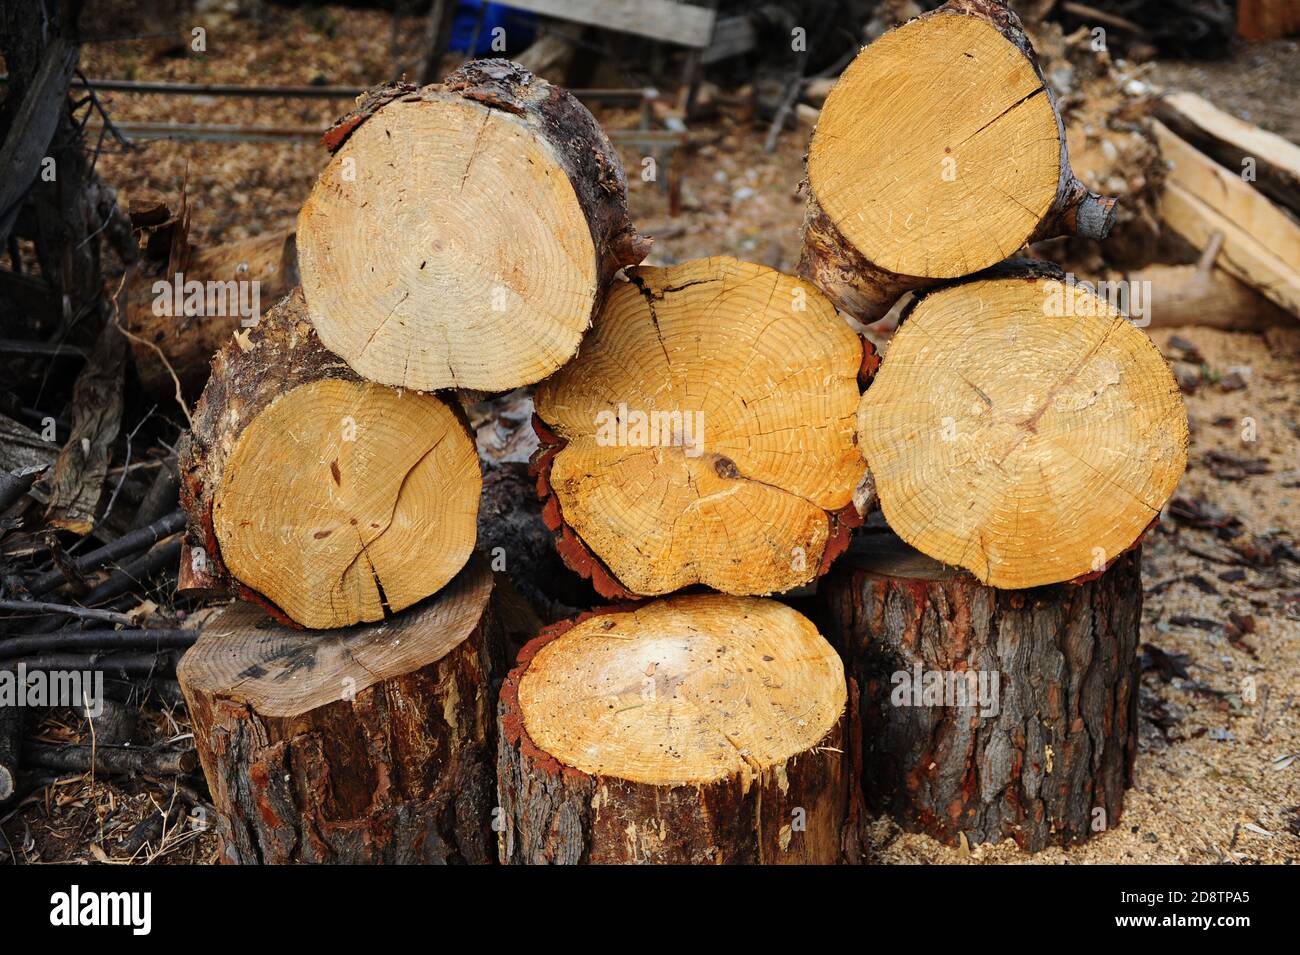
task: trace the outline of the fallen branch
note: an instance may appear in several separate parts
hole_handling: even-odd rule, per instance
[[[177,510],[141,529],[133,531],[114,541],[75,560],[73,566],[78,573],[87,573],[113,560],[136,553],[181,530],[185,525],[185,517],[182,511]],[[41,575],[30,582],[27,588],[32,595],[38,597],[68,581],[62,570],[55,569]]]
[[[193,771],[199,765],[195,751],[158,748],[32,744],[24,750],[24,766],[66,772],[84,772],[93,769],[98,773],[115,774],[141,773],[151,775],[183,775]]]
[[[191,646],[196,638],[196,631],[181,629],[144,629],[140,630],[63,630],[42,634],[0,635],[0,659],[53,651],[130,650],[145,650],[160,651]]]
[[[124,614],[71,605],[40,601],[0,600],[0,611],[39,614],[57,614],[130,626],[135,626],[134,621],[128,616]]]

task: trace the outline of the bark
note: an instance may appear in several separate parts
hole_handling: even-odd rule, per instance
[[[223,861],[230,863],[450,864],[491,862],[495,727],[492,720],[493,678],[502,668],[499,633],[490,604],[491,575],[477,560],[437,598],[384,623],[319,634],[253,629],[262,615],[241,604],[205,622],[203,636],[183,662],[179,675],[194,723],[196,743],[218,815]]]
[[[824,633],[842,653],[861,690],[862,786],[870,809],[892,816],[905,830],[926,833],[949,844],[997,842],[1010,838],[1027,851],[1078,842],[1118,824],[1137,749],[1138,663],[1136,653],[1141,610],[1140,549],[1129,550],[1093,580],[1002,592],[919,554],[890,535],[872,535],[857,543],[819,588]],[[998,675],[996,707],[919,705],[910,690],[919,666],[922,673],[972,671]]]
[[[498,842],[502,864],[832,864],[841,861],[850,850],[846,827],[819,825],[812,821],[849,818],[851,771],[845,766],[849,730],[847,712],[817,746],[777,767],[766,768],[748,784],[737,775],[704,785],[660,786],[589,774],[563,763],[537,747],[528,734],[518,700],[518,685],[537,651],[591,614],[550,627],[524,648],[502,687],[498,709],[500,743],[497,762],[498,792],[502,822]],[[805,831],[792,831],[792,809],[804,807],[809,824]]]
[[[542,517],[542,510],[525,465],[513,462],[485,465],[483,493],[478,516],[478,548],[492,559],[494,567],[509,576],[519,593],[548,624],[579,613],[581,608],[597,602],[593,589],[568,569],[557,552],[554,540]]]

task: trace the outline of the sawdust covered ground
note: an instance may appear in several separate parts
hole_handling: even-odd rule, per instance
[[[871,856],[881,863],[1289,862],[1300,857],[1300,566],[1284,555],[1294,545],[1300,501],[1297,472],[1300,419],[1300,328],[1300,323],[1259,336],[1194,329],[1161,330],[1152,336],[1172,359],[1188,359],[1203,381],[1186,402],[1192,422],[1191,467],[1177,494],[1185,507],[1150,536],[1144,553],[1145,601],[1142,642],[1147,648],[1141,700],[1141,745],[1134,784],[1118,826],[1085,846],[1025,856],[1010,845],[951,849],[878,820],[871,828]],[[786,132],[773,155],[762,154],[763,127],[756,128],[739,96],[710,119],[693,123],[691,154],[680,156],[682,215],[670,218],[659,184],[640,180],[641,156],[625,151],[633,215],[643,230],[657,237],[651,265],[723,252],[791,271],[796,262],[803,205],[798,190],[807,130]],[[200,21],[209,27],[209,56],[190,56],[177,41],[153,40],[94,46],[82,60],[87,76],[267,84],[365,84],[388,78],[391,19],[386,13],[325,7],[303,11],[272,8],[266,32],[218,14]],[[326,156],[316,144],[205,144],[157,142],[125,154],[113,147],[100,158],[100,170],[126,199],[151,193],[175,201],[185,188],[193,210],[193,237],[200,243],[228,241],[291,225]],[[164,98],[109,94],[104,97],[112,114],[124,119],[323,127],[350,104],[343,102]],[[1173,74],[1204,80],[1203,93],[1243,113],[1236,84],[1241,64],[1163,70],[1159,78],[1173,86]],[[598,115],[610,126],[634,125],[632,112],[604,111]],[[60,858],[91,858],[69,843]],[[40,825],[41,812],[24,813],[24,826]],[[1243,441],[1247,419],[1253,420],[1256,440]],[[1286,116],[1266,124],[1287,132]],[[403,25],[418,36],[418,20]]]

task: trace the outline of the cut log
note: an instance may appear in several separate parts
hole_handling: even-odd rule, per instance
[[[1225,113],[1203,98],[1189,92],[1171,92],[1161,100],[1157,111],[1161,121],[1180,137],[1240,176],[1249,168],[1253,169],[1255,186],[1275,201],[1300,215],[1300,145]]]
[[[847,693],[840,659],[807,619],[776,601],[715,595],[670,598],[637,608],[607,608],[548,629],[525,647],[501,691],[498,787],[504,825],[499,844],[503,863],[834,863],[841,858],[849,795]]]
[[[826,99],[807,155],[809,198],[799,272],[821,287],[835,305],[867,323],[880,319],[904,292],[981,270],[1017,252],[1027,241],[1065,234],[1104,239],[1114,219],[1114,201],[1091,193],[1071,172],[1062,123],[1032,49],[1015,14],[995,0],[951,0],[941,8],[890,31],[858,54]]]
[[[859,538],[817,589],[826,633],[845,656],[847,670],[861,691],[863,795],[870,810],[889,815],[908,831],[925,833],[952,845],[1012,840],[1028,851],[1081,841],[1118,824],[1137,749],[1138,643],[1142,594],[1139,551],[1128,552],[1099,577],[1079,585],[1062,584],[1025,591],[998,591],[918,553],[888,533]]]
[[[298,238],[302,285],[322,341],[362,376],[381,383],[424,390],[455,387],[500,391],[539,381],[573,356],[614,271],[642,260],[650,244],[633,229],[626,212],[626,182],[619,157],[589,112],[574,97],[502,59],[466,64],[443,83],[418,89],[401,83],[375,89],[324,137],[335,154],[300,212]]]
[[[488,863],[495,857],[492,823],[495,740],[493,679],[503,662],[490,604],[492,573],[476,558],[434,599],[385,621],[324,634],[306,634],[275,626],[250,604],[234,604],[209,617],[195,646],[184,657],[177,672],[194,725],[196,744],[217,811],[223,861],[238,863]]]
[[[1295,315],[1300,317],[1300,268],[1287,259],[1297,258],[1296,251],[1285,246],[1267,244],[1243,227],[1232,214],[1218,211],[1206,202],[1202,195],[1172,180],[1166,183],[1160,206],[1161,218],[1172,229],[1197,248],[1204,248],[1217,233],[1223,236],[1222,249],[1216,261],[1218,267],[1256,289],[1275,303]]]
[[[326,628],[379,620],[437,591],[463,567],[473,548],[481,479],[475,447],[459,411],[435,396],[401,391],[361,380],[321,345],[310,325],[302,295],[297,291],[277,305],[249,336],[234,339],[216,355],[211,379],[194,413],[194,430],[181,445],[182,501],[190,520],[191,562],[202,579],[229,577],[232,590],[305,627]]]
[[[133,281],[123,325],[132,336],[133,357],[144,389],[154,395],[171,395],[176,387],[167,366],[171,366],[186,394],[197,394],[207,379],[212,354],[229,340],[233,333],[256,323],[261,312],[286,295],[298,283],[293,234],[282,230],[238,242],[207,248],[195,248],[188,243],[186,219],[169,219],[161,225],[143,231],[167,237],[164,243],[152,242],[153,234],[141,237],[145,260]],[[192,286],[187,307],[184,283],[203,283],[201,307]],[[240,313],[241,303],[252,312],[254,286],[240,283],[256,283],[256,311],[250,315]],[[151,258],[149,249],[158,243],[164,247],[154,250],[158,257]],[[176,293],[178,273],[181,292]]]
[[[535,402],[542,440],[537,464],[547,523],[560,534],[560,555],[605,596],[659,595],[699,582],[730,594],[764,594],[786,590],[812,581],[847,544],[847,528],[858,521],[851,496],[865,469],[852,434],[859,373],[874,349],[850,330],[812,285],[774,270],[724,257],[696,260],[666,269],[629,269],[630,282],[615,287],[579,357],[537,388]]]
[[[1131,283],[1149,283],[1146,307],[1150,328],[1196,325],[1235,331],[1257,331],[1293,322],[1294,317],[1253,289],[1217,268],[1204,268],[1194,265],[1152,266],[1127,275],[1125,280]]]
[[[1012,263],[969,281],[920,296],[905,316],[861,405],[857,430],[889,527],[907,542],[936,560],[966,568],[987,585],[1011,589],[1069,580],[1099,570],[1131,546],[1156,517],[1185,471],[1188,439],[1187,417],[1174,375],[1154,344],[1112,305],[1044,263]]]

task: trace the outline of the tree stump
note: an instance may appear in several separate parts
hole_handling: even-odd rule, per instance
[[[273,308],[246,338],[235,337],[215,357],[212,375],[195,410],[193,431],[180,445],[181,501],[189,516],[191,544],[203,548],[202,576],[208,586],[226,578],[241,597],[261,603],[282,618],[310,628],[330,628],[380,620],[436,592],[462,568],[474,548],[481,478],[475,447],[461,411],[437,397],[365,382],[322,346],[311,326],[302,294],[296,291]]]
[[[946,5],[886,33],[856,56],[828,95],[810,144],[807,161],[809,196],[799,272],[819,286],[836,306],[868,323],[881,318],[904,292],[984,269],[1016,253],[1027,241],[1068,234],[1103,239],[1114,221],[1114,200],[1091,193],[1071,172],[1062,122],[1020,20],[999,0],[950,0]]]
[[[910,306],[859,409],[858,434],[888,526],[908,543],[937,560],[965,568],[989,586],[1013,589],[1064,581],[1099,571],[1131,546],[1153,522],[1181,479],[1187,460],[1188,420],[1176,379],[1158,348],[1114,307],[1083,286],[1072,285],[1054,265],[1012,262],[965,282],[923,294]]]
[[[626,179],[617,153],[590,113],[571,95],[505,60],[466,63],[442,83],[421,88],[399,83],[374,89],[324,137],[334,155],[300,212],[298,238],[301,280],[321,341],[364,377],[385,384],[427,391],[451,387],[503,391],[541,380],[572,358],[614,272],[643,259],[651,244],[633,229],[626,211]]]
[[[671,598],[637,607],[607,608],[549,628],[525,647],[501,691],[498,787],[505,827],[499,838],[504,863],[832,863],[840,860],[846,827],[851,770],[845,744],[849,735],[843,665],[807,619],[775,601],[714,595]]]
[[[297,632],[269,622],[263,613],[247,604],[233,604],[210,616],[177,671],[194,724],[196,744],[217,811],[223,861],[235,863],[490,863],[495,857],[493,764],[495,759],[494,678],[502,669],[499,635],[490,605],[492,575],[477,557],[436,597],[389,620],[321,634]]]
[[[717,256],[663,269],[629,269],[630,281],[615,286],[579,356],[536,389],[535,404],[542,444],[536,459],[545,518],[559,536],[560,555],[607,597],[655,596],[698,583],[732,595],[760,595],[789,590],[813,580],[847,544],[848,528],[859,522],[852,495],[865,469],[852,432],[860,371],[875,354],[810,284],[762,266]]]
[[[1094,580],[1006,592],[984,586],[965,572],[937,563],[886,533],[860,536],[818,587],[824,631],[845,657],[847,669],[861,689],[862,785],[867,807],[893,817],[905,830],[925,833],[948,844],[996,842],[1009,838],[1028,851],[1081,841],[1118,823],[1137,750],[1139,670],[1137,651],[1142,596],[1139,549],[1128,552]]]

